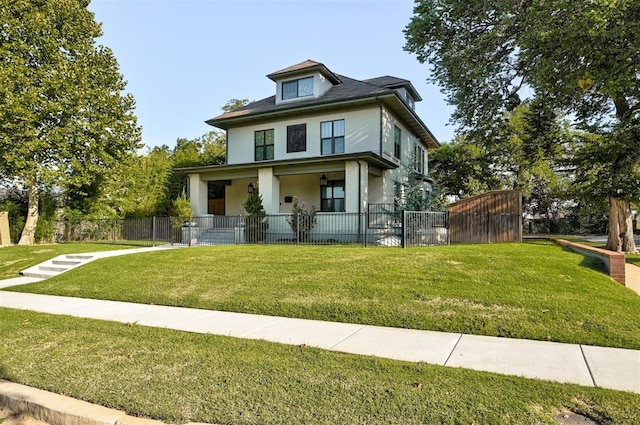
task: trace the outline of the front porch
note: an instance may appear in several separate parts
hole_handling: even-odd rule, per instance
[[[272,161],[257,163],[203,167],[179,170],[187,173],[189,180],[188,192],[194,216],[204,216],[208,214],[235,216],[244,214],[244,204],[250,191],[255,190],[261,195],[265,212],[270,215],[291,214],[294,197],[307,208],[314,207],[320,212],[364,213],[370,203],[393,203],[396,165],[371,153],[362,155],[338,155],[300,160],[284,161]],[[215,200],[211,200],[211,183],[223,188],[221,197]]]

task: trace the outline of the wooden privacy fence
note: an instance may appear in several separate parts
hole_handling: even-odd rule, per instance
[[[522,216],[518,214],[497,213],[449,212],[449,243],[480,243],[503,242],[522,242]]]
[[[522,193],[518,191],[493,191],[478,196],[460,201],[449,206],[449,243],[455,243],[518,242],[522,242]]]

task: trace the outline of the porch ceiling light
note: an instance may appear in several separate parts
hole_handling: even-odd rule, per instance
[[[328,178],[323,174],[320,179],[320,185],[323,186],[327,186],[328,182]]]
[[[248,185],[248,192],[249,194],[253,194],[254,192],[254,186],[252,182],[251,181]]]

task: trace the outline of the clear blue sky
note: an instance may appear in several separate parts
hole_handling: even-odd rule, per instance
[[[309,59],[324,63],[331,71],[356,79],[364,79],[388,75],[410,79],[424,100],[416,105],[417,112],[441,143],[452,140],[454,128],[448,124],[453,108],[447,105],[438,87],[426,83],[430,69],[402,49],[405,43],[403,29],[409,22],[413,12],[413,0],[93,0],[89,7],[102,27],[104,34],[99,43],[111,48],[119,63],[121,72],[128,82],[127,91],[133,94],[137,103],[136,114],[143,129],[143,141],[147,146],[166,145],[173,148],[178,137],[195,138],[213,129],[203,121],[221,113],[221,107],[231,98],[258,100],[275,94],[275,84],[265,76],[269,73]]]

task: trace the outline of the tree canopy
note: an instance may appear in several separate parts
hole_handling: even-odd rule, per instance
[[[640,196],[640,182],[638,170],[640,162],[640,39],[640,3],[636,0],[594,0],[587,2],[560,0],[550,2],[539,0],[417,0],[413,17],[405,30],[407,42],[405,49],[416,54],[419,62],[431,64],[432,80],[441,86],[449,101],[457,107],[453,118],[463,129],[486,141],[495,138],[502,120],[525,100],[534,100],[551,110],[556,110],[570,118],[576,127],[600,136],[598,143],[606,145],[607,156],[586,154],[599,151],[589,144],[594,139],[584,140],[584,155],[575,157],[584,161],[576,164],[583,171],[598,163],[607,178],[594,181],[610,200],[609,248],[619,250],[634,250],[631,226],[630,202]]]
[[[46,187],[63,187],[71,191],[89,187],[114,164],[140,146],[140,132],[133,112],[135,104],[133,97],[123,93],[126,84],[118,69],[117,61],[111,51],[95,42],[101,35],[101,28],[87,8],[89,2],[85,0],[0,0],[0,154],[0,175],[19,181],[29,190],[29,213],[20,243],[32,243],[37,222],[39,191]]]

